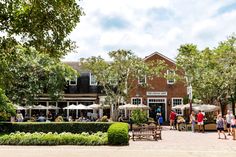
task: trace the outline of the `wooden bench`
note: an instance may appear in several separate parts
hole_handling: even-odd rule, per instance
[[[136,127],[132,129],[132,138],[134,142],[136,138],[137,139],[152,139],[157,141],[158,139],[160,140],[162,139],[161,134],[161,128],[159,126],[155,125],[145,125],[137,127]]]

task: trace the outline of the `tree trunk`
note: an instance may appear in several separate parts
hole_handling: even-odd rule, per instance
[[[231,97],[232,109],[233,115],[235,115],[235,98],[231,93]]]
[[[219,100],[221,111],[222,117],[224,114],[224,106],[220,97]]]

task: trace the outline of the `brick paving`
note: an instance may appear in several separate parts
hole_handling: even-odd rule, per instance
[[[114,146],[0,146],[0,156],[3,157],[67,157],[83,157],[87,156],[104,157],[147,157],[145,156],[152,157],[164,156],[167,157],[182,157],[186,156],[191,157],[220,157],[225,156],[230,157],[236,155],[236,141],[233,141],[231,136],[228,136],[229,140],[222,139],[218,139],[218,135],[214,132],[200,133],[182,132],[170,130],[168,131],[166,127],[163,132],[163,140],[159,141],[130,141],[130,146],[122,146],[118,147]]]

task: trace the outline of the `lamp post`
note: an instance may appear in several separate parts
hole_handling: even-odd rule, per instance
[[[190,107],[190,115],[192,111],[192,88],[191,83],[188,88],[189,101]]]

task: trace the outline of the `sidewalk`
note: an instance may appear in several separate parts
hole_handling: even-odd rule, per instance
[[[214,132],[208,133],[199,133],[183,132],[168,130],[163,130],[163,140],[159,141],[134,141],[130,140],[130,145],[128,146],[114,147],[116,146],[0,146],[0,152],[1,156],[13,157],[17,156],[18,157],[66,157],[64,156],[73,157],[90,157],[88,156],[100,157],[147,157],[145,156],[152,157],[164,156],[167,157],[186,157],[184,156],[193,157],[219,157],[226,156],[228,157],[236,155],[236,141],[233,141],[231,136],[228,136],[229,140],[222,139],[218,139],[218,135]]]

